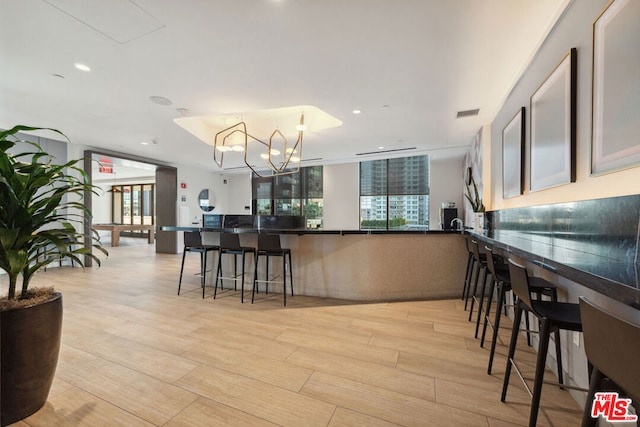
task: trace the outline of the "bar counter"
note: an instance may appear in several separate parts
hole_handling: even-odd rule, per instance
[[[640,265],[634,261],[636,254],[620,254],[615,238],[608,244],[599,239],[595,243],[588,234],[568,233],[562,234],[554,233],[528,232],[512,230],[496,230],[480,233],[470,230],[469,233],[480,241],[495,247],[506,257],[517,257],[579,284],[600,294],[636,308],[640,308]]]
[[[218,244],[220,231],[239,233],[242,245],[256,247],[258,233],[281,234],[282,246],[291,249],[293,258],[294,292],[301,295],[335,298],[360,301],[389,301],[423,299],[436,299],[460,297],[465,274],[467,255],[466,242],[461,232],[447,231],[411,230],[393,231],[274,229],[261,229],[249,227],[184,227],[162,226],[160,232],[201,231],[206,244]],[[211,284],[211,277],[206,281]],[[276,267],[270,271],[278,271]]]

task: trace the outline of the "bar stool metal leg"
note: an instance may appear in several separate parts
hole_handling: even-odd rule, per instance
[[[481,317],[483,313],[484,297],[486,290],[487,272],[487,268],[485,268],[485,272],[483,277],[483,281],[482,285],[481,292],[478,303],[478,308],[474,338],[478,338],[479,327],[480,323]],[[495,279],[491,274],[491,279],[492,283],[491,290],[493,290],[493,282]]]
[[[182,278],[183,278],[184,265],[186,253],[188,251],[183,251],[182,258],[180,274],[179,281],[178,291],[178,295],[180,295]]]
[[[499,285],[497,305],[495,313],[495,318],[493,327],[493,331],[491,347],[488,365],[487,373],[491,375],[493,361],[495,353],[495,349],[497,342],[499,328],[500,324],[501,314],[501,310],[504,304],[505,295],[506,293],[505,288],[506,284],[502,281]],[[486,322],[485,327],[483,333],[483,340],[486,329]]]
[[[461,300],[464,300],[467,293],[467,289],[469,284],[473,265],[473,255],[470,251],[468,255],[468,260],[466,268],[465,276],[461,298]],[[466,306],[465,309],[466,311]]]
[[[466,311],[468,307],[468,304],[471,292],[471,284],[475,275],[478,274],[477,268],[478,268],[476,261],[473,258],[469,279],[469,281],[466,287],[465,302],[464,310]]]
[[[471,304],[469,312],[469,316],[468,321],[472,320],[474,305],[476,301],[476,297],[480,271],[481,269],[483,273],[482,280],[483,285],[485,282],[487,275],[487,270],[486,266],[479,263],[476,278],[471,296]],[[484,289],[484,284],[482,288]],[[476,336],[477,338],[477,333]]]

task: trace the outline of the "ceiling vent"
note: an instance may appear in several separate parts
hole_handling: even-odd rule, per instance
[[[415,147],[409,147],[407,148],[392,149],[386,150],[380,150],[369,152],[360,153],[356,153],[357,156],[373,155],[387,153],[399,152],[404,151],[414,150],[417,148]]]
[[[479,109],[471,109],[473,110],[458,111],[457,114],[456,118],[460,118],[476,116],[479,114]]]

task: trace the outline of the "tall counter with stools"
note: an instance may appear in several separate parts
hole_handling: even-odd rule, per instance
[[[543,363],[547,358],[549,368],[568,386],[583,390],[589,387],[592,363],[587,357],[599,358],[597,363],[602,364],[602,352],[585,353],[586,339],[604,331],[593,331],[593,322],[583,325],[579,315],[578,304],[581,299],[591,301],[610,318],[624,318],[628,324],[640,324],[640,224],[640,195],[495,211],[487,214],[488,229],[480,232],[469,231],[470,237],[500,256],[511,265],[511,283],[514,267],[522,268],[516,275],[526,271],[527,277],[541,279],[556,286],[558,303],[543,303],[553,312],[544,316],[540,311],[540,305],[535,300],[519,301],[517,307],[536,316],[532,328],[537,330],[537,325],[549,322],[550,328],[561,330],[553,342],[561,342],[562,348],[547,352],[547,341],[540,343],[540,339],[535,339],[534,346],[544,352],[537,359]],[[530,425],[535,425],[540,384],[536,381],[531,411]],[[588,411],[592,404],[585,392],[571,389],[571,394]],[[513,362],[513,346],[509,352],[510,360],[496,358],[493,365],[505,363],[509,371]],[[629,376],[637,376],[638,368],[637,362],[624,368]],[[638,352],[637,346],[629,346],[618,351]],[[625,385],[621,384],[620,388],[633,396],[637,389],[624,390]],[[600,372],[593,380],[600,385],[603,376]],[[502,399],[508,401],[506,379]],[[639,360],[640,354],[632,354],[630,360]],[[512,338],[520,334],[515,327]],[[611,334],[619,334],[618,330],[611,330]],[[538,370],[539,380],[544,371]],[[597,391],[592,388],[590,397]],[[611,375],[621,375],[619,370]],[[610,360],[614,353],[608,352]],[[498,280],[506,281],[504,276]]]
[[[402,231],[360,230],[318,230],[305,228],[304,217],[247,215],[218,215],[204,214],[202,227],[161,227],[159,233],[197,231],[203,234],[203,241],[219,246],[219,235],[223,232],[238,234],[241,246],[258,248],[258,236],[262,234],[275,234],[280,236],[281,247],[291,250],[291,263],[287,279],[287,287],[293,281],[295,294],[360,301],[385,301],[419,299],[440,299],[458,296],[465,272],[466,241],[462,232],[453,230],[406,230]],[[260,259],[258,265],[258,290],[261,294],[267,289],[262,281],[266,272],[264,260]],[[249,260],[245,273],[249,284],[254,276],[253,265]],[[223,264],[225,277],[229,277],[233,267]],[[207,278],[207,285],[212,287],[216,278],[214,274]],[[212,259],[212,267],[216,269],[216,262]],[[281,292],[281,288],[276,287],[277,292]],[[224,286],[228,290],[226,280]]]

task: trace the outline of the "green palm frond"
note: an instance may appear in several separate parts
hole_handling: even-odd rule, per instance
[[[27,141],[21,141],[29,146],[29,151],[13,154],[9,152],[19,140],[16,134],[21,131],[50,130],[66,138],[63,133],[54,129],[23,126],[16,126],[8,130],[0,130],[0,225],[0,269],[6,271],[10,279],[8,298],[15,299],[17,279],[22,274],[22,297],[26,294],[31,279],[38,270],[55,260],[69,256],[74,262],[83,267],[85,255],[94,260],[100,265],[100,261],[87,246],[92,247],[106,255],[107,251],[101,246],[99,236],[95,231],[89,238],[91,242],[86,242],[83,229],[86,218],[91,218],[91,212],[82,201],[86,192],[97,194],[96,188],[90,183],[87,175],[78,165],[81,159],[59,164],[37,144]]]

